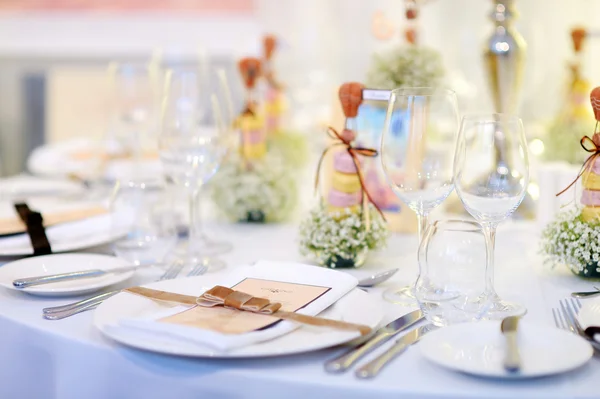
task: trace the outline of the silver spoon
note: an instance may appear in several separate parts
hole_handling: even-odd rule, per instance
[[[397,272],[399,268],[396,268],[379,273],[363,279],[359,280],[358,287],[371,287],[381,283],[387,280]]]
[[[583,298],[595,296],[600,295],[600,289],[597,287],[595,286],[593,287],[597,290],[595,291],[581,292],[574,292],[570,295],[573,297],[578,298]]]

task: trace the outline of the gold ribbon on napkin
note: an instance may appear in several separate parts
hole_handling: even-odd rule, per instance
[[[142,287],[134,287],[125,289],[124,291],[157,300],[189,305],[195,305],[206,307],[223,306],[249,312],[274,316],[280,319],[288,320],[308,325],[333,328],[343,330],[358,331],[363,336],[368,334],[372,331],[370,327],[363,325],[324,318],[299,314],[294,312],[280,311],[281,303],[271,303],[268,299],[256,297],[239,291],[235,291],[229,288],[221,286],[216,286],[205,292],[202,296],[198,297],[151,289]]]

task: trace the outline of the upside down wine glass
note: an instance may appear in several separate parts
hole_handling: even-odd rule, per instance
[[[165,175],[175,184],[185,188],[188,194],[190,219],[186,263],[192,267],[201,263],[213,270],[224,266],[223,262],[213,258],[208,258],[202,249],[202,240],[198,210],[198,201],[202,188],[216,173],[228,149],[228,136],[223,132],[218,101],[212,96],[216,122],[211,126],[200,125],[200,97],[197,72],[182,70],[177,71],[169,70],[166,75],[166,84],[162,110],[162,127],[159,139],[159,152]]]
[[[480,116],[465,116],[462,121],[456,147],[454,166],[454,180],[457,193],[467,211],[482,224],[487,244],[486,289],[491,302],[487,317],[493,319],[499,319],[512,315],[522,315],[527,310],[521,305],[507,302],[500,299],[494,288],[494,248],[497,225],[508,218],[520,205],[525,195],[529,181],[529,167],[527,143],[522,122],[518,117],[504,114],[492,114]],[[498,155],[497,150],[504,152]]]
[[[452,170],[455,140],[458,129],[458,113],[456,95],[452,90],[433,88],[402,88],[391,91],[381,142],[381,161],[387,180],[396,196],[417,214],[419,241],[422,237],[427,225],[427,217],[431,211],[445,200],[453,190]],[[384,292],[384,298],[393,303],[409,305],[415,305],[416,301],[412,291],[413,284],[400,287],[395,287]]]

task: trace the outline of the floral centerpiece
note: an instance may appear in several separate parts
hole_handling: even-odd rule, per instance
[[[552,161],[560,160],[573,164],[579,164],[585,159],[579,150],[578,139],[587,134],[590,124],[593,120],[587,105],[587,97],[590,90],[590,82],[581,74],[581,55],[586,35],[585,31],[581,29],[574,29],[571,34],[575,57],[573,61],[568,65],[569,71],[569,80],[563,105],[559,114],[549,125],[544,142],[544,159]]]
[[[308,149],[305,136],[288,128],[283,121],[286,110],[286,103],[284,87],[277,79],[273,65],[273,58],[277,45],[277,40],[275,36],[271,35],[266,35],[263,40],[263,46],[264,52],[262,61],[264,68],[263,72],[265,87],[265,93],[263,103],[263,110],[265,117],[265,125],[269,147],[274,151],[282,153],[286,161],[290,166],[295,167],[303,165],[306,161],[308,157]]]
[[[251,222],[270,222],[283,220],[290,214],[296,203],[296,186],[288,163],[284,154],[271,148],[268,142],[269,128],[269,115],[265,114],[255,99],[254,93],[257,81],[262,72],[262,61],[256,58],[245,58],[240,61],[238,66],[247,90],[246,106],[235,122],[235,128],[239,133],[239,151],[229,157],[223,164],[212,184],[212,196],[217,207],[233,220]]]
[[[596,119],[596,125],[593,137],[584,136],[580,141],[580,145],[591,155],[584,162],[580,172],[572,183],[558,195],[562,194],[575,184],[581,177],[582,181],[583,191],[580,202],[582,204],[575,209],[561,213],[556,220],[549,224],[543,232],[541,250],[548,262],[554,265],[561,264],[568,266],[572,272],[582,277],[595,278],[600,278],[600,268],[598,262],[600,257],[600,133],[598,129],[600,118],[600,87],[596,87],[591,94],[591,101]]]
[[[367,83],[369,87],[381,89],[393,89],[403,87],[435,87],[440,83],[444,75],[444,70],[442,58],[439,52],[429,47],[413,45],[401,45],[392,48],[382,53],[374,55],[372,64],[367,74]]]
[[[334,153],[333,171],[328,192],[326,198],[321,198],[318,205],[302,223],[300,229],[300,251],[303,255],[312,257],[322,265],[330,267],[357,267],[363,264],[369,250],[374,250],[385,246],[387,235],[387,224],[381,211],[373,201],[365,186],[360,157],[377,157],[377,151],[367,148],[355,147],[353,143],[356,137],[355,127],[358,108],[362,102],[362,85],[358,83],[346,83],[340,87],[339,95],[346,118],[345,128],[341,134],[329,127],[328,133],[335,142],[323,152],[317,168],[315,185],[318,190],[321,165],[327,153],[335,148],[341,149]]]

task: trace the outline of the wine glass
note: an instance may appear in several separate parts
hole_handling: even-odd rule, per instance
[[[111,246],[116,256],[123,258],[137,265],[162,262],[174,247],[177,240],[176,227],[173,216],[172,205],[162,187],[150,186],[144,183],[133,180],[128,181],[120,180],[115,183],[110,199],[111,219],[111,228],[114,235],[119,237]]]
[[[380,157],[386,178],[396,196],[416,213],[418,221],[418,233],[420,241],[427,225],[427,217],[432,210],[446,199],[453,190],[452,172],[453,150],[458,127],[458,115],[456,95],[452,90],[436,88],[400,88],[391,92],[381,140],[381,152]],[[410,305],[416,304],[411,285],[395,287],[384,292],[384,298],[394,303]]]
[[[213,270],[224,267],[224,263],[216,259],[208,259],[202,249],[202,241],[198,211],[198,201],[203,187],[216,173],[228,149],[227,135],[219,128],[220,122],[212,126],[202,125],[200,121],[201,109],[200,104],[201,96],[197,72],[192,70],[169,70],[166,74],[165,95],[163,101],[161,130],[159,138],[159,154],[167,179],[187,191],[189,203],[189,228],[187,250],[187,264],[192,267],[201,263]],[[212,101],[213,107],[218,107],[218,102]]]
[[[111,122],[116,146],[111,150],[118,155],[125,155],[131,158],[131,165],[119,164],[120,169],[118,173],[120,177],[158,184],[152,173],[147,170],[145,160],[152,162],[157,161],[147,159],[147,154],[156,153],[156,80],[151,65],[143,63],[113,63],[109,65],[108,73],[111,80],[114,98],[114,116]]]
[[[494,288],[494,248],[497,225],[508,218],[520,205],[525,195],[529,181],[529,166],[527,142],[521,120],[515,116],[503,114],[492,114],[480,116],[465,116],[462,121],[456,147],[454,165],[454,179],[457,193],[467,211],[483,226],[487,244],[487,265],[486,269],[487,289],[492,302],[487,317],[495,319],[524,314],[526,310],[523,306],[503,301],[497,295]]]

